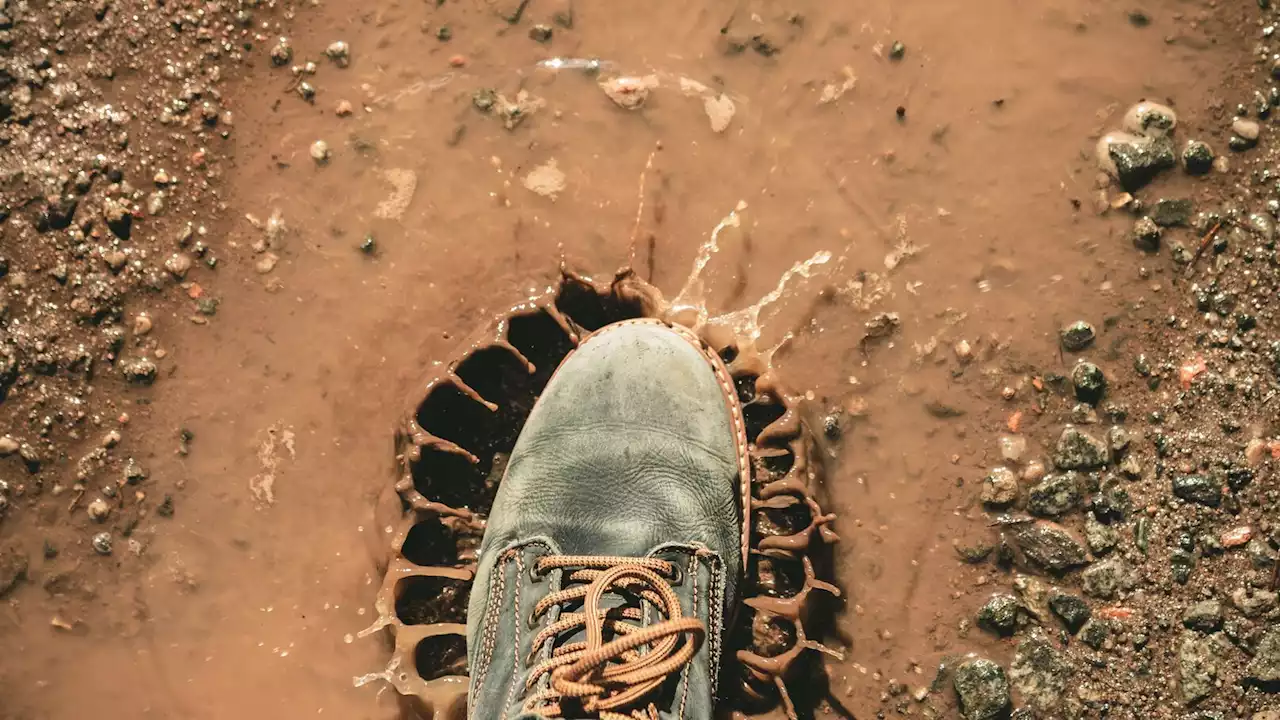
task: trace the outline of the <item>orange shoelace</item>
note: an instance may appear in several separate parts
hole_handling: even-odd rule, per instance
[[[550,718],[562,718],[562,699],[573,698],[586,713],[598,713],[600,720],[658,720],[658,710],[652,702],[641,705],[647,695],[690,661],[705,639],[706,627],[697,618],[685,617],[672,584],[680,570],[671,562],[649,558],[578,556],[548,556],[538,561],[533,572],[542,573],[558,568],[567,572],[561,586],[567,588],[550,594],[535,606],[531,619],[535,621],[555,606],[581,602],[579,612],[562,612],[555,622],[542,629],[532,642],[535,656],[547,641],[584,629],[587,640],[556,646],[551,656],[532,668],[525,690],[530,690],[550,672],[550,687],[526,698],[525,712],[536,712]],[[601,602],[606,592],[631,599],[623,606],[601,608]],[[638,599],[643,599],[663,620],[648,625]]]

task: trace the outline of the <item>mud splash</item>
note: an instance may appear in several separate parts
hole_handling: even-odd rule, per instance
[[[818,577],[830,574],[834,515],[823,510],[823,430],[804,396],[790,392],[778,376],[773,360],[794,334],[767,339],[761,315],[830,261],[830,253],[819,253],[790,269],[761,301],[737,311],[715,314],[709,308],[706,271],[726,229],[739,227],[741,206],[717,226],[699,252],[686,285],[672,301],[628,268],[605,282],[563,270],[558,284],[502,313],[470,340],[453,360],[435,365],[397,435],[398,481],[382,506],[392,539],[382,585],[375,602],[378,619],[360,638],[385,630],[393,650],[386,669],[355,679],[357,686],[383,679],[399,692],[406,718],[465,718],[468,685],[465,628],[470,583],[487,516],[518,434],[551,373],[586,334],[618,320],[649,316],[688,327],[725,360],[741,397],[750,445],[752,483],[743,503],[750,513],[744,606],[730,635],[738,661],[726,669],[722,693],[735,709],[751,715],[780,707],[792,718],[826,691],[811,680],[825,677],[810,665],[823,653],[840,656],[819,642],[840,589]]]

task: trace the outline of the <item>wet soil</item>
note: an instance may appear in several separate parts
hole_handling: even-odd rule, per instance
[[[1200,138],[1227,154],[1231,108],[1252,96],[1258,9],[1167,1],[1143,8],[1145,25],[1111,4],[1081,0],[967,4],[691,3],[573,5],[572,28],[556,22],[557,4],[534,1],[513,24],[499,2],[331,4],[253,9],[259,35],[226,92],[237,115],[218,208],[210,204],[209,241],[221,259],[216,275],[199,278],[221,300],[209,324],[187,323],[194,307],[175,312],[157,382],[150,390],[105,389],[131,416],[126,449],[147,465],[152,496],[172,494],[171,518],[152,511],[137,521],[135,554],[118,533],[112,556],[96,554],[89,541],[101,528],[47,493],[12,502],[0,524],[0,541],[28,558],[0,613],[0,694],[11,717],[400,717],[395,691],[378,682],[355,688],[351,679],[386,667],[387,645],[355,634],[370,624],[392,533],[375,511],[397,478],[395,428],[433,363],[454,357],[459,341],[500,311],[556,282],[561,264],[605,277],[628,261],[654,286],[675,293],[712,228],[742,202],[742,224],[708,276],[716,312],[742,306],[770,291],[783,271],[823,250],[834,254],[813,287],[765,325],[797,336],[777,361],[780,375],[841,428],[826,488],[841,537],[834,570],[845,596],[826,641],[846,656],[827,665],[831,697],[815,701],[817,716],[959,715],[949,679],[924,698],[941,660],[977,652],[1009,666],[1014,643],[973,626],[978,608],[1014,580],[998,563],[962,564],[955,551],[998,539],[979,497],[1014,412],[1030,458],[1048,460],[1073,402],[1036,390],[1054,374],[1070,375],[1075,357],[1060,350],[1058,330],[1078,318],[1095,323],[1104,370],[1131,366],[1134,352],[1163,352],[1191,332],[1159,325],[1181,270],[1167,254],[1144,256],[1132,247],[1128,212],[1096,213],[1095,141],[1138,99],[1163,101],[1179,110],[1178,139]],[[1197,180],[1169,171],[1157,187],[1169,195],[1234,195],[1240,167]],[[597,83],[616,76],[656,77],[641,109],[620,108]],[[1212,696],[1204,706],[1246,717],[1276,701],[1253,690],[1245,697]],[[278,35],[288,35],[296,65],[312,59],[317,73],[298,77],[267,57]],[[552,57],[600,59],[600,75],[537,66]],[[1155,677],[1136,681],[1163,689],[1177,679],[1172,638]],[[1111,393],[1120,400],[1146,392],[1143,381],[1113,374]],[[350,64],[341,68],[323,53],[337,39],[350,44]],[[6,480],[26,472],[17,455],[2,460]],[[501,96],[495,109],[477,108],[478,90]],[[535,23],[552,28],[546,43],[529,36]],[[1168,601],[1168,622],[1177,625],[1182,604]],[[318,139],[329,147],[322,164],[311,155]],[[310,103],[297,92],[301,80],[316,89]],[[264,229],[277,210],[285,230]],[[432,608],[407,609],[429,623]]]

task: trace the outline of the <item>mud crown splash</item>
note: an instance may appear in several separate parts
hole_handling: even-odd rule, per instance
[[[752,482],[743,503],[751,517],[749,567],[743,586],[745,608],[730,636],[737,650],[739,689],[729,691],[730,701],[746,712],[761,712],[780,703],[791,718],[797,715],[787,684],[805,674],[795,671],[812,650],[836,656],[805,629],[827,613],[820,598],[840,596],[840,589],[817,576],[830,566],[830,548],[838,539],[820,499],[823,481],[822,453],[816,452],[817,435],[802,418],[803,397],[789,392],[778,377],[773,360],[795,333],[787,332],[770,344],[764,342],[763,313],[832,260],[829,252],[819,252],[785,272],[775,288],[755,303],[734,312],[711,313],[704,273],[721,247],[723,230],[740,227],[743,203],[715,227],[700,249],[684,287],[671,301],[628,268],[606,283],[565,270],[558,284],[499,315],[472,338],[450,362],[436,365],[396,435],[398,477],[389,523],[393,538],[376,604],[377,620],[359,638],[387,629],[393,650],[386,669],[354,679],[357,686],[384,679],[401,695],[406,718],[465,718],[468,682],[465,627],[470,585],[485,521],[514,443],[532,406],[558,364],[585,334],[617,320],[651,316],[689,327],[727,362],[742,401],[750,446]]]

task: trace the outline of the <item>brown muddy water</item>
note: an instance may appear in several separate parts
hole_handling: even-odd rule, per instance
[[[1121,220],[1096,218],[1094,143],[1138,99],[1172,104],[1190,133],[1219,124],[1199,114],[1228,68],[1242,59],[1232,11],[1184,1],[1153,4],[1141,28],[1116,4],[1083,0],[889,3],[745,2],[575,3],[570,29],[552,17],[568,3],[529,2],[515,25],[499,17],[501,2],[334,2],[297,9],[288,32],[297,60],[316,60],[314,103],[301,100],[289,70],[259,63],[232,98],[240,144],[229,178],[227,240],[240,256],[224,270],[220,321],[174,339],[176,364],[153,414],[152,472],[180,477],[187,486],[170,529],[154,538],[142,571],[100,577],[92,589],[60,595],[58,610],[80,629],[53,635],[34,607],[23,611],[1,717],[400,718],[398,693],[385,682],[352,682],[388,666],[384,637],[356,637],[377,620],[383,565],[402,528],[374,514],[398,478],[396,434],[404,410],[422,401],[434,364],[460,357],[459,343],[497,314],[559,282],[560,266],[605,279],[626,264],[671,298],[684,286],[702,246],[731,210],[737,220],[702,276],[710,315],[726,314],[765,297],[798,262],[827,259],[762,317],[763,346],[795,334],[772,361],[777,378],[834,428],[822,491],[838,537],[829,568],[842,591],[822,640],[844,658],[826,661],[831,695],[817,706],[818,717],[874,717],[891,682],[926,688],[941,657],[975,651],[1006,657],[1002,642],[965,629],[993,580],[957,561],[954,546],[990,534],[976,496],[986,470],[1003,462],[999,440],[1016,412],[1023,433],[1037,426],[1026,385],[1034,372],[1066,371],[1056,332],[1072,319],[1114,316],[1125,298],[1148,291]],[[628,77],[645,100],[636,110],[619,106],[599,83]],[[335,39],[350,43],[351,65],[340,69],[322,56]],[[192,455],[173,455],[173,427],[194,432]],[[598,60],[596,72],[546,66],[552,58]],[[265,241],[261,225],[276,212],[287,228]],[[480,90],[493,90],[497,105],[485,113],[475,106]],[[529,37],[539,22],[554,29],[547,43]],[[264,49],[283,32],[272,22],[262,32]],[[326,163],[311,159],[317,139],[329,145]]]

